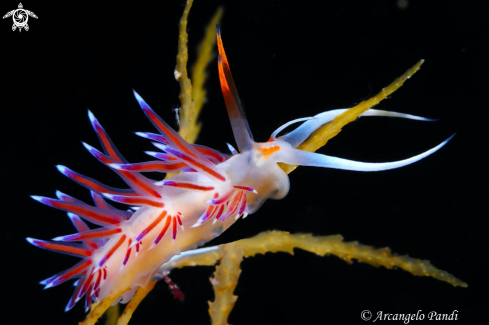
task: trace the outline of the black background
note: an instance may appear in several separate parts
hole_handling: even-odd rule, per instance
[[[487,111],[487,15],[476,1],[410,1],[404,10],[397,1],[222,1],[196,0],[189,16],[190,61],[203,34],[203,29],[219,4],[226,8],[221,26],[224,45],[256,141],[266,141],[273,130],[287,121],[335,108],[349,107],[377,93],[421,58],[426,60],[420,71],[378,108],[440,119],[434,123],[382,118],[364,118],[349,125],[320,152],[360,161],[393,161],[430,149],[457,131],[455,138],[438,152],[416,164],[396,170],[376,173],[365,173],[301,167],[290,175],[291,191],[284,200],[267,202],[257,213],[239,222],[211,244],[226,243],[273,229],[320,235],[342,234],[347,241],[354,240],[377,247],[389,247],[395,252],[427,260],[470,284],[468,288],[456,288],[431,278],[416,277],[401,270],[378,269],[362,263],[348,264],[335,257],[320,257],[298,250],[294,256],[273,254],[246,259],[236,293],[240,297],[228,321],[232,324],[312,324],[365,323],[359,318],[362,310],[387,313],[450,312],[458,310],[459,323],[478,323],[487,317],[488,262],[485,226],[487,222],[487,136],[484,116]],[[66,214],[34,202],[28,195],[54,196],[56,188],[90,203],[88,192],[62,175],[54,168],[57,163],[113,186],[122,186],[121,180],[89,155],[79,140],[100,147],[86,115],[89,107],[130,162],[149,161],[143,151],[153,149],[149,142],[134,135],[132,131],[154,131],[131,94],[133,87],[163,118],[175,126],[173,109],[178,106],[179,87],[173,76],[177,46],[178,24],[184,1],[144,2],[29,1],[22,4],[40,18],[29,18],[30,31],[11,32],[11,18],[0,21],[1,59],[2,157],[1,162],[2,218],[7,223],[3,234],[3,316],[7,324],[75,324],[84,318],[81,305],[66,313],[62,312],[74,288],[67,284],[45,291],[37,282],[73,265],[77,259],[33,248],[24,237],[47,239],[73,232]],[[171,274],[187,297],[183,303],[174,299],[164,283],[160,283],[136,311],[131,324],[208,324],[207,303],[213,295],[208,279],[212,273],[210,266],[177,270]],[[204,126],[198,142],[225,152],[225,142],[234,143],[221,94],[215,61],[209,69],[208,102],[201,115]],[[2,15],[18,6],[17,1],[1,2]]]

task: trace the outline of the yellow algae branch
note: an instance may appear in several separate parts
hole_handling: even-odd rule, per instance
[[[220,21],[223,13],[223,8],[219,7],[206,28],[205,35],[202,41],[197,48],[197,58],[191,70],[192,92],[193,108],[192,119],[187,121],[188,120],[181,115],[180,120],[184,120],[188,124],[186,141],[190,143],[195,143],[197,137],[201,129],[201,124],[198,119],[200,112],[206,100],[207,91],[203,88],[208,75],[206,69],[212,61],[215,55],[214,50],[216,42],[215,27]]]
[[[105,320],[106,318],[104,325],[117,325],[118,320],[119,316],[119,304],[115,304],[110,307],[109,308],[105,313]]]
[[[213,278],[210,279],[214,289],[215,300],[213,302],[209,302],[209,312],[212,325],[228,325],[228,317],[233,308],[238,297],[233,294],[238,282],[239,277],[241,273],[240,265],[244,255],[243,248],[239,246],[231,244],[226,245],[220,245],[219,250],[222,256],[223,256],[220,263],[216,268]]]
[[[429,276],[456,286],[467,287],[466,283],[458,279],[449,273],[438,269],[428,261],[412,258],[406,255],[401,256],[392,254],[389,248],[381,248],[377,249],[370,246],[360,244],[356,241],[350,242],[343,242],[342,235],[322,236],[314,236],[311,234],[292,234],[282,231],[269,231],[261,233],[254,237],[234,242],[233,245],[237,245],[243,247],[245,257],[252,256],[269,252],[285,252],[293,254],[293,248],[298,248],[323,256],[327,254],[332,254],[348,262],[354,259],[360,262],[367,263],[376,267],[383,266],[390,269],[394,267],[401,268],[417,276]]]
[[[112,306],[124,292],[125,292],[131,289],[129,288],[123,292],[117,293],[96,303],[92,303],[90,312],[84,321],[80,322],[79,325],[94,325],[105,312],[107,319],[105,325],[127,325],[132,316],[132,315],[141,302],[154,287],[157,281],[155,280],[148,284],[145,288],[139,287],[137,288],[136,292],[131,300],[126,306],[121,316],[118,315],[119,311],[118,305]]]
[[[98,320],[111,306],[113,304],[118,300],[121,295],[131,289],[128,288],[122,292],[118,292],[104,299],[98,303],[93,303],[91,306],[91,310],[84,321],[80,322],[79,325],[94,325]]]
[[[180,97],[181,107],[179,112],[180,114],[180,125],[179,134],[185,139],[187,139],[189,125],[192,123],[194,116],[192,98],[192,85],[187,73],[188,50],[187,46],[188,40],[188,35],[186,31],[187,27],[187,20],[190,9],[193,3],[193,0],[188,0],[179,23],[179,31],[178,46],[177,61],[174,74],[176,79],[180,84]]]
[[[215,26],[219,23],[223,13],[223,8],[219,7],[213,16],[206,28],[205,35],[197,50],[197,58],[192,68],[192,79],[189,79],[187,71],[188,53],[188,34],[186,32],[189,12],[194,0],[188,0],[179,23],[179,32],[177,61],[174,74],[176,79],[180,85],[180,96],[181,107],[179,110],[179,121],[180,125],[179,134],[189,143],[194,143],[200,131],[201,125],[197,120],[203,105],[205,103],[206,93],[204,86],[207,76],[206,69],[214,56],[213,51],[216,43],[215,30]]]
[[[152,291],[157,282],[158,281],[154,280],[148,284],[145,288],[138,287],[134,296],[131,300],[126,306],[122,314],[118,320],[117,325],[127,325],[132,316],[134,312],[141,302],[147,295],[148,293]]]
[[[329,123],[324,125],[311,134],[309,138],[296,148],[305,151],[314,152],[325,145],[327,141],[337,135],[345,125],[353,121],[366,111],[373,107],[393,93],[404,84],[404,82],[417,72],[425,60],[419,60],[414,66],[409,69],[401,76],[395,80],[375,96],[358,104],[347,111],[337,116]],[[288,174],[297,168],[297,165],[290,165],[279,163],[280,167]]]

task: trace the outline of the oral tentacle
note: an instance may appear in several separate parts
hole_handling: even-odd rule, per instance
[[[372,171],[380,171],[398,168],[414,163],[430,155],[438,150],[454,137],[452,136],[435,147],[420,154],[410,158],[398,161],[382,163],[371,163],[355,161],[321,154],[308,152],[295,149],[291,149],[281,157],[281,162],[293,165],[310,166],[330,168],[357,171],[371,172]]]
[[[307,121],[292,131],[278,138],[285,141],[295,148],[302,143],[317,129],[323,125],[329,123],[337,116],[349,110],[350,109],[335,109],[318,114],[314,117],[304,118]],[[395,117],[423,121],[436,121],[436,120],[413,115],[395,112],[373,109],[369,109],[360,115],[359,117],[366,116]],[[272,134],[279,132],[290,123],[301,120],[299,119],[290,122],[281,127]]]

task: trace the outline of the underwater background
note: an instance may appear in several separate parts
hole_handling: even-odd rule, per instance
[[[477,1],[214,1],[194,0],[188,22],[190,67],[205,27],[219,4],[226,10],[220,28],[233,75],[255,139],[264,142],[277,127],[295,118],[310,116],[329,109],[350,107],[376,94],[420,59],[427,60],[414,77],[376,108],[440,119],[433,123],[387,118],[363,118],[347,126],[319,152],[348,159],[375,162],[394,161],[418,154],[457,134],[445,147],[422,161],[400,169],[375,173],[366,173],[302,167],[290,174],[291,190],[285,200],[268,202],[256,213],[239,222],[208,245],[226,243],[274,229],[319,235],[341,234],[347,240],[377,247],[390,247],[393,252],[431,261],[434,265],[468,283],[468,288],[455,287],[429,277],[416,277],[401,270],[389,270],[359,263],[348,264],[336,257],[320,257],[296,249],[295,256],[279,253],[245,259],[237,290],[238,300],[229,320],[229,324],[362,324],[361,311],[392,313],[451,313],[458,309],[458,324],[476,324],[487,318],[489,265],[487,254],[488,183],[487,106],[487,15]],[[76,324],[85,317],[81,305],[66,313],[62,312],[74,288],[67,284],[44,291],[38,282],[73,265],[76,259],[37,249],[26,242],[25,237],[48,239],[74,231],[65,213],[36,203],[29,195],[53,196],[56,189],[90,203],[90,192],[61,175],[54,166],[60,164],[112,186],[123,186],[122,180],[92,157],[81,145],[80,140],[100,148],[87,116],[87,107],[95,114],[121,152],[131,163],[148,160],[143,151],[152,150],[151,143],[132,134],[136,131],[155,131],[134,100],[131,89],[135,89],[168,123],[176,128],[174,109],[179,106],[179,86],[173,75],[177,50],[178,24],[185,1],[95,2],[23,1],[24,8],[33,11],[39,19],[29,18],[29,31],[11,32],[12,19],[0,20],[2,100],[2,156],[0,170],[3,221],[4,282],[2,314],[6,324]],[[137,310],[130,324],[209,324],[207,301],[214,297],[208,280],[214,270],[210,266],[177,270],[170,274],[186,296],[183,303],[175,299],[165,284],[159,283]],[[197,142],[227,153],[225,142],[234,144],[214,61],[209,68],[208,101],[199,117],[204,126]],[[0,4],[2,15],[18,6],[17,1],[6,0]]]

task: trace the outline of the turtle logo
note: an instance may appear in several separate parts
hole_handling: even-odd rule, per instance
[[[18,27],[18,29],[20,33],[23,27],[27,32],[29,29],[29,27],[27,23],[28,21],[28,17],[30,16],[37,19],[38,17],[31,11],[23,9],[23,5],[19,2],[18,8],[9,12],[3,16],[3,19],[7,18],[11,16],[13,17],[13,21],[14,23],[12,26],[12,30],[15,31]]]

